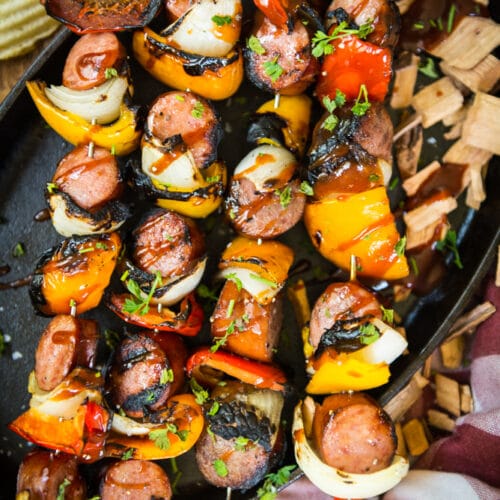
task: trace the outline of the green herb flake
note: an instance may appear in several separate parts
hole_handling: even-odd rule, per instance
[[[283,486],[289,479],[292,472],[297,467],[294,465],[289,465],[281,468],[276,472],[266,475],[263,485],[258,489],[257,493],[257,497],[261,500],[273,500],[276,498],[279,487]]]
[[[437,22],[437,26],[440,31],[443,31],[443,25],[442,18],[440,17],[435,21]]]
[[[162,279],[159,271],[157,271],[149,292],[147,296],[144,295],[139,285],[132,279],[127,279],[126,284],[127,288],[131,294],[133,298],[127,298],[121,311],[131,314],[136,314],[143,315],[149,313],[149,304],[156,290],[161,284]]]
[[[262,45],[258,38],[253,35],[251,35],[247,41],[247,47],[252,51],[259,55],[264,55],[266,51],[265,49]]]
[[[261,276],[257,274],[251,273],[248,275],[253,279],[262,283],[274,289],[278,288],[278,284],[275,282]]]
[[[116,332],[110,329],[105,329],[104,332],[104,336],[105,342],[108,347],[110,350],[114,350],[120,341],[121,340],[120,335]]]
[[[145,399],[145,402],[148,403],[152,403],[154,402],[156,398],[155,393],[154,391],[149,391]]]
[[[48,193],[52,194],[56,192],[58,189],[58,188],[57,184],[52,182],[48,182],[46,185],[46,190],[47,188]]]
[[[20,242],[18,242],[14,247],[12,252],[12,256],[16,258],[23,256],[25,253],[25,249],[24,245]]]
[[[436,69],[434,59],[428,57],[424,62],[420,61],[418,69],[420,73],[424,74],[426,76],[434,79],[439,77],[439,76]]]
[[[135,448],[129,448],[122,454],[121,459],[122,461],[126,461],[129,460],[133,457],[135,450]]]
[[[234,309],[235,301],[234,299],[230,299],[227,310],[226,315],[227,318],[231,317],[233,313]]]
[[[420,30],[424,29],[425,26],[423,22],[422,21],[418,21],[414,23],[412,27],[415,30]]]
[[[331,114],[326,117],[321,126],[321,128],[323,128],[331,132],[335,129],[337,125],[339,120],[337,116],[333,114]]]
[[[106,79],[110,79],[118,76],[118,72],[115,68],[111,67],[112,68],[106,68],[105,73],[105,77]]]
[[[306,181],[302,181],[300,185],[300,192],[306,195],[307,196],[313,196],[314,194],[313,187]]]
[[[197,288],[196,291],[199,297],[204,299],[208,299],[216,302],[218,299],[217,295],[208,286],[204,284],[200,284]]]
[[[376,327],[371,323],[366,323],[360,326],[360,330],[361,334],[359,338],[361,343],[365,345],[369,345],[376,341],[380,337],[380,333]]]
[[[215,416],[219,410],[220,409],[220,405],[218,401],[214,400],[210,408],[207,413],[210,416]]]
[[[192,392],[195,397],[196,403],[200,405],[204,403],[209,399],[209,395],[207,390],[206,390],[197,382],[195,378],[191,378],[189,382],[190,387]]]
[[[282,67],[278,63],[279,55],[270,61],[263,62],[263,68],[266,75],[270,78],[273,83],[277,81],[284,71]]]
[[[287,185],[283,190],[276,190],[276,194],[279,196],[280,204],[283,208],[287,208],[291,202],[292,198],[292,192],[291,187]]]
[[[394,248],[397,255],[399,256],[403,256],[405,251],[407,239],[406,236],[403,236],[403,237],[399,239]]]
[[[181,94],[177,93],[176,95],[175,93],[175,99],[179,101],[179,102],[183,102],[185,101],[185,97]]]
[[[457,6],[453,3],[450,8],[448,15],[447,22],[447,32],[450,34],[453,28],[457,11]]]
[[[225,333],[222,337],[218,338],[210,348],[210,351],[213,353],[217,352],[219,348],[225,345],[226,345],[228,339],[235,331],[236,324],[235,320],[232,320],[227,328]]]
[[[380,176],[377,174],[373,174],[373,173],[369,175],[369,181],[372,182],[378,182],[380,180]]]
[[[162,370],[160,377],[160,384],[164,385],[168,383],[170,383],[174,381],[174,373],[172,369],[166,369],[166,368]]]
[[[232,20],[232,16],[224,16],[214,15],[211,19],[217,26],[221,27],[227,24],[227,25],[231,24]]]
[[[354,104],[351,110],[356,116],[364,116],[371,106],[371,104],[369,101],[367,88],[365,84],[361,84],[358,95]]]
[[[95,248],[93,247],[86,247],[84,248],[80,248],[78,251],[79,254],[83,254],[91,252],[95,250]]]
[[[391,181],[389,185],[389,190],[394,190],[399,184],[399,179],[398,177],[394,177]]]
[[[66,488],[71,484],[71,482],[68,478],[64,478],[64,480],[59,485],[56,500],[65,500],[66,496],[65,495]]]
[[[103,250],[108,250],[108,245],[102,242],[97,242],[95,246],[96,249]]]
[[[451,251],[454,257],[453,263],[460,269],[463,269],[463,264],[460,257],[457,245],[457,236],[455,231],[450,229],[447,232],[444,239],[435,243],[435,248],[441,252]]]
[[[116,146],[114,143],[111,147],[110,153],[112,154],[110,155],[116,156]]]
[[[156,447],[162,450],[167,450],[170,448],[171,444],[167,434],[167,429],[156,429],[149,432],[148,436],[151,441],[153,441]]]
[[[238,293],[243,287],[243,285],[241,280],[237,275],[236,273],[230,273],[225,276],[226,279],[230,280],[235,283]]]
[[[392,309],[385,308],[385,307],[381,305],[380,308],[382,312],[382,320],[385,322],[392,324],[394,323],[394,310]]]
[[[238,436],[235,440],[235,449],[238,451],[244,451],[247,449],[248,445],[251,441],[249,438],[242,436]]]
[[[204,110],[205,109],[203,103],[197,100],[191,112],[191,114],[194,118],[199,119],[203,116]]]
[[[226,477],[228,475],[228,471],[227,467],[225,463],[222,459],[218,459],[213,462],[213,465],[214,469],[218,476],[222,477]]]
[[[216,176],[210,176],[205,179],[207,183],[212,184],[216,183],[220,181],[220,176],[218,175],[214,175]]]
[[[418,277],[419,273],[419,270],[417,262],[415,258],[413,256],[409,258],[409,262],[412,270],[412,273],[416,276],[414,277]]]
[[[4,354],[6,347],[5,337],[4,336],[3,331],[0,330],[0,356]]]

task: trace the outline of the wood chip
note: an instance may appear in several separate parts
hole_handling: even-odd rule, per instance
[[[452,140],[460,138],[462,134],[463,124],[463,122],[459,122],[454,125],[451,129],[443,134],[444,139],[448,140]]]
[[[307,295],[307,291],[303,280],[298,280],[296,283],[287,287],[287,296],[292,304],[297,321],[300,327],[304,326],[310,319],[311,313],[310,304]]]
[[[459,384],[454,380],[441,374],[435,374],[436,396],[436,401],[438,405],[456,417],[460,416],[460,405]]]
[[[473,333],[477,327],[479,325],[495,313],[496,309],[494,305],[488,301],[486,301],[476,306],[470,311],[460,317],[451,327],[448,339],[452,339],[465,333]]]
[[[403,182],[402,186],[408,196],[412,196],[415,195],[422,184],[424,182],[434,173],[441,167],[440,163],[437,161],[433,161],[425,167],[420,170],[414,175]]]
[[[391,96],[390,105],[393,109],[402,109],[411,105],[413,95],[418,73],[418,65],[420,58],[412,54],[408,64],[395,70],[395,73],[393,89]]]
[[[404,436],[402,430],[402,426],[400,422],[396,422],[394,426],[396,436],[397,440],[397,445],[396,454],[405,457],[408,455],[408,450],[407,450],[405,441]]]
[[[411,250],[422,246],[431,244],[432,241],[438,241],[444,239],[450,227],[449,224],[441,219],[435,221],[421,230],[415,231],[410,227],[406,227],[406,235],[407,239],[406,246],[406,250]],[[435,233],[439,230],[439,234]]]
[[[462,122],[464,121],[468,110],[468,106],[464,105],[460,109],[444,118],[443,120],[443,124],[448,127]]]
[[[440,58],[456,68],[463,69],[470,69],[478,64],[500,44],[500,25],[491,19],[475,16],[464,16],[449,36],[436,46],[428,51],[433,55]]]
[[[440,67],[443,73],[448,76],[464,85],[473,92],[490,92],[500,78],[500,60],[491,54],[489,54],[476,65],[470,69],[463,69],[457,68],[444,61],[440,62]]]
[[[484,186],[484,176],[488,167],[488,165],[481,166],[476,164],[469,166],[469,184],[467,190],[465,202],[466,206],[474,209],[479,210],[481,204],[486,198],[486,192]]]
[[[466,384],[462,384],[464,385],[460,385],[460,406],[462,414],[467,414],[473,412],[473,400],[470,386]]]
[[[398,141],[402,136],[415,127],[416,127],[422,123],[422,117],[419,113],[415,113],[407,118],[396,127],[394,131],[393,138],[393,142]]]
[[[491,159],[493,155],[491,152],[466,144],[463,139],[459,139],[446,152],[443,157],[443,162],[474,165],[474,164],[483,165]]]
[[[399,9],[401,15],[405,14],[409,9],[414,2],[416,0],[396,0],[396,3]]]
[[[405,441],[410,454],[414,456],[418,456],[424,453],[429,447],[429,443],[425,433],[425,429],[423,423],[418,419],[414,418],[407,422],[402,426],[402,430]]]
[[[432,355],[427,358],[422,367],[422,376],[428,379],[430,378],[432,371]]]
[[[423,127],[419,124],[406,132],[395,142],[395,156],[400,175],[403,180],[416,174],[423,144]]]
[[[497,250],[497,262],[495,278],[495,285],[498,287],[500,287],[500,244]]]
[[[482,92],[478,92],[475,96],[473,103],[468,112],[463,127],[462,139],[465,144],[479,148],[490,152],[494,154],[500,155],[500,98]]]
[[[461,108],[463,104],[463,95],[455,86],[449,77],[444,77],[425,87],[416,94],[412,100],[412,105],[418,114],[422,115],[422,124],[424,128],[430,127]]]
[[[389,415],[393,421],[398,421],[421,396],[423,387],[429,383],[429,380],[424,378],[418,371],[406,386],[393,398],[384,406],[384,409]]]
[[[439,349],[440,351],[443,366],[448,369],[456,369],[462,366],[463,359],[464,355],[465,344],[465,340],[463,335],[457,336],[441,344]]]
[[[394,294],[393,298],[395,303],[401,302],[405,300],[410,296],[412,292],[411,288],[401,285],[395,284],[393,287]]]
[[[438,429],[444,430],[450,432],[454,431],[455,425],[455,421],[445,413],[434,409],[429,409],[427,413],[427,420],[430,425]]]
[[[457,200],[453,197],[448,197],[446,198],[437,200],[421,205],[414,209],[404,214],[403,218],[408,228],[410,226],[412,231],[420,231],[439,220],[442,216],[451,212],[457,208]]]

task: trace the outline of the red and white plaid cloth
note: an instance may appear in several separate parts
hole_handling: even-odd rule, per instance
[[[383,500],[415,500],[419,499],[442,500],[500,500],[500,288],[491,283],[487,289],[485,298],[495,305],[497,312],[479,327],[475,336],[472,351],[471,377],[470,381],[474,403],[474,412],[458,419],[453,434],[434,443],[415,465],[403,481],[392,490],[384,495]],[[278,500],[326,500],[332,498],[318,490],[304,477],[278,495]]]

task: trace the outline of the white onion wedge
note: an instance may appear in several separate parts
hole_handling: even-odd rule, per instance
[[[228,41],[225,36],[221,36],[221,28],[212,20],[216,16],[223,18],[230,17],[232,20],[241,10],[241,2],[237,0],[201,0],[194,4],[188,12],[179,21],[170,37],[175,44],[184,51],[189,53],[211,57],[225,57],[233,47],[234,44],[231,36]],[[238,38],[235,33],[235,38]]]
[[[223,269],[220,273],[222,277],[227,278],[229,277],[241,282],[241,286],[255,298],[255,300],[261,304],[268,304],[277,295],[283,286],[283,283],[275,283],[263,278],[252,270],[238,267],[230,267]]]
[[[142,436],[146,435],[150,432],[156,428],[164,427],[164,425],[158,424],[144,423],[138,422],[126,416],[115,413],[114,412],[111,426],[112,430],[120,434],[128,436]]]
[[[292,433],[294,440],[295,457],[299,466],[312,483],[325,493],[334,497],[347,498],[367,498],[379,495],[389,490],[401,481],[408,471],[409,465],[408,460],[397,454],[390,465],[384,469],[373,473],[363,474],[352,474],[327,465],[318,457],[308,440],[304,427],[304,416],[308,421],[312,416],[303,414],[304,403],[299,402],[294,411],[294,418],[292,428]],[[306,405],[310,410],[315,405]]]
[[[404,352],[408,345],[406,339],[396,330],[377,318],[373,318],[370,322],[375,326],[380,333],[380,337],[370,344],[354,352],[350,353],[350,356],[364,362],[372,364],[385,363],[389,365]]]
[[[172,186],[179,189],[194,190],[205,184],[203,177],[195,162],[193,155],[189,150],[174,160],[163,169],[164,158],[165,154],[159,149],[145,142],[142,148],[142,169],[145,174],[165,186]],[[159,173],[155,172],[159,169]],[[160,167],[155,167],[156,164]]]
[[[258,192],[274,191],[276,184],[268,181],[280,178],[288,168],[296,169],[297,161],[293,155],[286,148],[268,145],[261,145],[249,152],[239,163],[234,171],[234,177],[244,177],[253,182]],[[290,175],[284,181],[289,180]]]
[[[116,77],[111,78],[101,85],[91,89],[78,91],[62,86],[52,86],[45,88],[45,93],[47,97],[54,105],[63,110],[70,112],[83,118],[89,122],[95,121],[98,124],[107,124],[117,119],[120,115],[120,108],[129,85],[127,78],[123,77]]]

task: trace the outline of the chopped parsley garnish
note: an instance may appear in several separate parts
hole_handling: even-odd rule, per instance
[[[244,287],[243,286],[241,279],[235,274],[237,273],[230,273],[226,275],[225,278],[234,282],[237,288],[237,291],[242,291],[240,290]]]
[[[212,184],[220,181],[220,176],[218,175],[214,175],[216,176],[210,176],[205,179],[207,183]]]
[[[5,351],[6,345],[4,335],[2,331],[0,329],[0,357]]]
[[[372,21],[369,21],[358,28],[354,29],[348,27],[347,21],[343,21],[338,24],[331,34],[329,35],[321,31],[316,32],[312,40],[312,47],[313,45],[312,55],[316,58],[333,53],[334,48],[331,42],[337,39],[352,35],[356,35],[361,39],[365,39],[373,30]]]
[[[335,129],[337,125],[339,120],[337,116],[332,114],[331,114],[327,116],[327,117],[323,122],[321,126],[321,128],[323,128],[331,132]]]
[[[64,480],[59,485],[56,500],[65,500],[65,491],[67,487],[71,484],[71,482],[68,478],[64,478]]]
[[[227,24],[231,24],[232,20],[232,16],[224,16],[214,15],[211,19],[217,26],[221,27]]]
[[[52,182],[48,182],[46,185],[46,188],[49,193],[52,194],[58,190],[58,188],[57,184]]]
[[[356,116],[364,116],[371,106],[368,97],[368,92],[365,84],[361,84],[358,95],[354,104],[351,110]]]
[[[261,276],[257,274],[251,273],[248,275],[253,279],[262,283],[269,286],[274,289],[278,288],[278,284],[275,282]]]
[[[292,192],[291,187],[287,185],[283,190],[276,190],[276,194],[279,196],[280,204],[283,208],[287,208],[291,202],[292,198]]]
[[[135,449],[136,448],[129,448],[122,454],[121,459],[121,460],[125,461],[130,460],[133,456]]]
[[[204,108],[205,110],[203,103],[199,102],[201,101],[196,101],[196,102],[193,109],[192,108],[191,114],[194,118],[199,119],[203,116]]]
[[[25,254],[25,250],[24,245],[20,242],[18,242],[14,247],[12,253],[13,257],[17,258],[22,256]]]
[[[313,187],[306,181],[302,181],[300,185],[300,192],[308,196],[313,196],[314,194]]]
[[[419,270],[417,262],[415,258],[410,256],[409,261],[413,274],[417,277],[419,274]]]
[[[382,312],[382,320],[385,322],[392,324],[394,323],[394,310],[392,309],[388,309],[381,305],[380,308]]]
[[[88,253],[94,251],[94,247],[88,247],[84,248],[80,248],[78,251],[79,254],[83,254]]]
[[[333,114],[336,109],[344,105],[346,101],[346,97],[344,93],[338,89],[336,89],[336,94],[334,99],[332,101],[329,96],[325,96],[322,101],[323,105],[330,114],[323,122],[321,128],[324,128],[330,132],[334,130],[337,125],[339,120],[337,116]]]
[[[378,182],[380,180],[380,176],[377,174],[373,174],[373,173],[369,175],[369,181],[372,182]]]
[[[421,61],[418,68],[419,72],[431,78],[438,78],[439,76],[436,69],[434,59],[433,59],[429,57],[423,62]]]
[[[250,439],[243,436],[238,436],[235,440],[235,449],[238,451],[245,451],[248,445],[251,441]]]
[[[271,473],[266,475],[263,485],[258,489],[257,493],[257,497],[261,500],[272,500],[276,498],[279,487],[283,486],[289,479],[292,472],[297,467],[294,465],[289,465],[281,468],[275,473]]]
[[[106,79],[110,79],[118,76],[118,72],[115,68],[111,67],[112,68],[106,68],[105,73],[105,77]]]
[[[200,298],[209,299],[213,301],[217,301],[218,299],[217,295],[215,295],[214,291],[211,290],[208,286],[204,284],[200,284],[197,288],[196,291]]]
[[[149,391],[148,395],[146,396],[145,401],[147,403],[151,403],[155,401],[155,392],[153,391]]]
[[[222,459],[218,459],[213,462],[213,466],[216,473],[221,477],[225,477],[228,475],[228,471],[227,467],[225,463]]]
[[[101,242],[97,242],[95,246],[96,249],[101,250],[108,250],[108,246],[105,243]]]
[[[423,22],[422,21],[418,21],[414,23],[412,27],[413,27],[414,30],[420,30],[424,29],[425,26]]]
[[[179,94],[175,94],[175,99],[181,102],[184,102],[185,101],[185,97],[183,95]]]
[[[213,416],[216,415],[219,410],[220,406],[219,402],[215,400],[214,400],[210,408],[207,413],[209,416]]]
[[[111,152],[111,155],[115,156],[116,154],[116,145],[113,144],[111,147],[110,154]]]
[[[277,81],[284,71],[282,67],[278,63],[279,55],[270,61],[263,62],[264,73],[270,78],[273,83]]]
[[[104,336],[106,345],[107,345],[110,350],[114,350],[120,341],[120,335],[116,332],[114,331],[109,329],[105,329],[104,332]]]
[[[458,251],[457,244],[457,239],[456,232],[450,229],[447,232],[444,239],[440,241],[436,242],[435,246],[437,250],[442,252],[451,251],[454,257],[453,261],[459,269],[463,269],[463,265]]]
[[[159,271],[157,271],[149,292],[145,297],[138,283],[132,279],[126,279],[126,284],[127,288],[132,295],[132,298],[126,298],[122,311],[126,313],[143,315],[149,313],[149,304],[156,290],[161,284],[162,279]]]
[[[376,327],[371,323],[366,323],[360,326],[360,330],[361,334],[359,338],[361,343],[365,345],[368,345],[376,341],[380,337],[380,333]]]
[[[167,450],[170,448],[171,444],[167,434],[167,429],[156,429],[149,432],[148,436],[151,441],[153,441],[156,447],[162,450]]]
[[[232,320],[227,328],[225,333],[222,337],[218,338],[210,348],[210,351],[214,353],[215,352],[221,347],[225,345],[226,344],[229,337],[230,336],[235,333],[236,321]]]
[[[160,375],[160,384],[164,385],[166,384],[174,381],[174,373],[172,369],[165,369],[167,368],[163,369]]]
[[[395,246],[395,251],[398,256],[403,256],[405,251],[407,238],[405,237],[407,236],[403,236],[403,237],[399,239]]]
[[[196,403],[200,404],[201,405],[206,401],[209,399],[209,395],[207,390],[206,390],[197,382],[195,378],[191,378],[189,382],[190,387],[192,392],[195,397]]]
[[[455,4],[453,3],[450,8],[448,15],[447,22],[447,33],[451,33],[452,30],[454,25],[455,17],[457,12],[457,8]]]
[[[252,51],[259,55],[261,55],[265,54],[266,50],[265,49],[262,45],[258,38],[253,35],[251,35],[247,41],[247,47]]]
[[[227,318],[231,317],[233,313],[234,309],[235,301],[234,299],[230,299],[227,310],[226,315]]]
[[[398,177],[394,177],[390,183],[389,186],[389,190],[393,190],[397,187],[399,183],[399,179]]]

